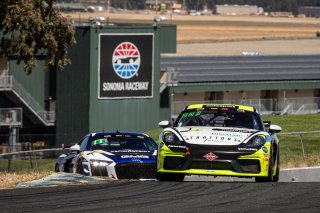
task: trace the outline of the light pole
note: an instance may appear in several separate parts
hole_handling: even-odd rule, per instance
[[[158,1],[156,0],[155,11],[156,9],[156,17],[158,17]]]

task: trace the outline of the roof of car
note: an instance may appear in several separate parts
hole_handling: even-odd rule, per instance
[[[114,131],[112,132],[103,132],[91,133],[90,132],[91,136],[100,135],[132,135],[139,136],[150,137],[150,136],[144,133],[132,132],[126,132]]]
[[[236,108],[240,110],[248,111],[250,112],[254,112],[256,111],[254,107],[250,106],[234,104],[194,104],[187,106],[186,109],[191,109],[206,108],[210,107],[211,108],[230,108],[228,107]]]

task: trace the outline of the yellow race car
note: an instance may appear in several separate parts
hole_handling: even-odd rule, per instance
[[[186,175],[234,176],[235,177],[254,177],[257,182],[277,182],[279,179],[279,141],[275,133],[280,132],[282,128],[269,122],[263,123],[257,111],[254,107],[231,104],[194,104],[186,107],[179,115],[173,125],[173,127],[169,127],[169,121],[161,121],[158,125],[164,128],[160,135],[160,142],[158,147],[157,170],[156,178],[160,181],[183,181]]]

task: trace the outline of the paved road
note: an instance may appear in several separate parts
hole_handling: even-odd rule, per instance
[[[295,182],[263,183],[231,182],[209,182],[189,181],[180,183],[147,181],[143,182],[135,181],[111,181],[101,184],[94,184],[75,186],[44,187],[36,188],[22,188],[0,191],[0,200],[1,212],[101,212],[167,212],[171,211],[178,212],[289,212],[319,212],[320,206],[320,182],[311,182],[307,183]]]

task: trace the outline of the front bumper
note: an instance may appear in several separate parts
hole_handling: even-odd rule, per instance
[[[124,162],[120,163],[113,163],[107,166],[95,166],[91,163],[83,163],[83,167],[84,175],[89,176],[101,176],[119,179],[154,179],[156,174],[156,162]]]
[[[157,172],[164,173],[182,173],[188,175],[201,175],[224,176],[249,177],[268,177],[268,168],[270,152],[270,143],[265,143],[264,148],[265,152],[260,149],[254,151],[230,149],[204,146],[188,147],[189,153],[183,152],[171,151],[164,143],[158,153]],[[208,153],[214,153],[218,158],[214,160],[208,160],[203,156]]]

